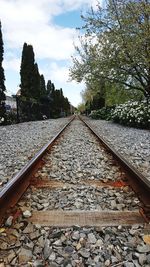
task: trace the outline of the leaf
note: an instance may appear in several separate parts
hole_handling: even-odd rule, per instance
[[[4,232],[5,232],[5,228],[0,228],[0,234]]]
[[[150,235],[144,235],[143,239],[145,243],[150,245]]]

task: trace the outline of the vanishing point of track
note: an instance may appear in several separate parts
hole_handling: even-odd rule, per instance
[[[2,223],[4,216],[5,218],[6,211],[13,207],[17,202],[29,186],[32,181],[33,176],[36,171],[42,166],[42,158],[46,151],[51,149],[51,148],[62,134],[65,130],[71,123],[75,117],[74,115],[67,124],[40,150],[30,161],[25,167],[6,184],[0,193],[0,220]],[[90,124],[89,120],[87,120],[80,116],[80,120],[85,124],[96,137],[99,142],[105,147],[107,151],[109,151],[121,166],[126,175],[127,182],[133,189],[142,203],[142,208],[140,211],[147,221],[149,220],[150,210],[150,200],[149,196],[150,192],[150,182],[138,171],[120,154],[103,138],[95,131]]]
[[[19,173],[4,186],[0,193],[0,221],[2,222],[5,216],[7,211],[14,206],[32,182],[34,173],[42,166],[42,158],[46,151],[50,149],[68,126],[69,126],[75,117],[73,116],[70,120],[53,139],[40,150],[30,161]],[[127,177],[127,182],[133,189],[142,203],[140,211],[147,221],[148,223],[150,212],[150,200],[149,196],[150,192],[150,182],[137,170],[125,159],[112,147],[101,137],[99,135],[92,127],[89,122],[89,120],[85,120],[83,117],[79,117],[81,121],[85,124],[96,137],[99,142],[103,144],[103,145],[113,156],[121,166]],[[97,220],[101,220],[101,217],[105,222],[105,219],[97,214]],[[122,216],[128,217],[128,214],[122,213]],[[104,213],[104,218],[106,215]],[[113,214],[110,216],[113,217]]]
[[[46,230],[52,227],[84,227],[110,227],[131,226],[136,224],[143,225],[149,222],[150,216],[150,200],[149,196],[150,190],[150,182],[101,137],[96,132],[90,125],[90,120],[79,117],[72,117],[59,133],[42,148],[19,173],[4,186],[0,193],[0,219],[3,227],[7,226],[6,219],[12,216],[13,223],[20,217],[22,221],[24,234],[32,233],[31,239],[38,239],[39,236],[35,237],[31,230],[31,226],[26,230],[27,223],[22,217],[29,221],[29,224],[47,226]],[[87,259],[89,253],[84,251],[84,243],[82,237],[76,247],[76,249],[83,258]],[[82,141],[83,138],[87,147],[80,150],[80,144],[75,142]],[[72,169],[74,162],[79,170],[78,174],[75,178],[76,173]],[[93,245],[95,241],[92,232],[88,237]],[[116,196],[117,201],[122,198],[124,198],[118,205],[113,197]],[[81,162],[75,161],[79,151]],[[6,251],[13,248],[17,250],[17,246],[6,247]],[[73,150],[70,157],[68,147]],[[107,175],[112,167],[113,171],[111,175]],[[90,168],[85,172],[84,166],[88,166]],[[70,253],[69,249],[73,249],[66,246],[67,253]],[[17,257],[17,251],[15,254],[10,261]],[[53,245],[59,247],[58,240]],[[68,171],[66,172],[66,162],[68,162]],[[52,167],[53,155],[56,156]],[[68,146],[73,140],[73,146]],[[80,126],[82,130],[80,139]],[[19,258],[21,265],[23,259]],[[72,147],[77,145],[77,150]],[[97,154],[98,160],[94,158]],[[84,266],[82,265],[72,265],[75,266]],[[116,266],[114,265],[104,265],[107,266]],[[64,141],[67,135],[67,141]],[[60,265],[64,267],[69,265]],[[60,163],[61,156],[63,159]],[[60,172],[56,171],[60,168]],[[74,133],[74,126],[76,130]],[[91,132],[96,136],[94,137]],[[5,251],[4,245],[3,251]]]

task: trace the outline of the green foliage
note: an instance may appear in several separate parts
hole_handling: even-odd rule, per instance
[[[4,70],[2,66],[3,56],[4,53],[3,42],[1,27],[1,21],[0,23],[0,125],[2,125],[4,123],[5,119],[5,111],[6,113],[5,106],[5,98],[6,100],[5,92],[6,88],[5,87],[4,80],[5,82]]]
[[[112,112],[111,117],[113,121],[127,126],[150,129],[150,102],[149,104],[145,101],[137,102],[133,102],[129,101],[127,103],[116,106],[115,110]]]
[[[85,112],[86,108],[84,103],[82,103],[78,105],[77,110],[77,111],[81,113],[81,114]]]
[[[54,84],[49,79],[46,87],[44,76],[39,73],[38,67],[37,63],[35,63],[33,47],[25,43],[23,47],[21,67],[20,73],[21,77],[21,95],[18,99],[18,103],[19,115],[21,121],[38,120],[42,119],[43,117],[48,118],[54,118],[67,115],[70,111],[70,104],[67,98],[64,97],[62,89],[59,90],[55,88]]]
[[[90,115],[89,116],[93,119],[109,120],[111,119],[111,113],[114,108],[115,107],[104,107],[98,110],[92,111]]]
[[[35,76],[35,63],[33,47],[30,45],[26,45],[28,44],[24,43],[22,54],[21,69],[20,68],[21,83],[20,88],[21,86],[21,95],[27,98],[33,97],[33,93],[35,90],[34,86],[35,79],[34,74]]]
[[[80,38],[80,47],[76,46],[77,56],[73,58],[73,65],[70,69],[70,77],[78,82],[83,80],[87,83],[92,83],[91,81],[95,80],[101,84],[101,81],[123,85],[127,88],[130,88],[142,92],[146,97],[150,97],[150,21],[149,17],[150,11],[150,5],[149,1],[145,0],[138,1],[134,0],[108,0],[106,3],[106,8],[102,8],[99,3],[97,10],[91,10],[86,16],[82,16],[85,25],[82,28],[82,35]]]
[[[5,124],[9,125],[12,124],[16,124],[17,122],[17,117],[16,113],[12,112],[8,112],[10,113],[6,113],[5,119],[6,117]]]
[[[106,106],[111,106],[121,104],[126,102],[130,100],[135,101],[142,100],[144,98],[142,93],[139,91],[132,89],[134,90],[130,90],[121,85],[117,85],[109,84],[106,88],[105,101],[106,99]]]

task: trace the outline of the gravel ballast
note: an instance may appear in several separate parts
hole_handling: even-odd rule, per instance
[[[79,120],[75,120],[66,130],[64,135],[58,140],[50,151],[44,156],[42,168],[38,170],[34,176],[40,184],[44,181],[63,184],[57,188],[49,186],[45,188],[38,188],[36,181],[26,192],[16,206],[14,211],[6,219],[0,230],[0,267],[10,266],[41,267],[49,266],[52,267],[82,267],[86,266],[91,267],[149,267],[150,261],[150,256],[149,231],[144,224],[137,224],[125,226],[119,223],[115,226],[102,226],[100,221],[98,226],[87,225],[83,226],[73,223],[68,227],[64,227],[56,225],[42,224],[38,220],[39,212],[45,211],[59,210],[63,216],[64,211],[84,210],[85,211],[124,211],[138,209],[139,205],[139,201],[128,186],[118,187],[97,187],[91,183],[100,181],[106,183],[112,181],[118,180],[120,171],[118,166],[112,160],[110,155],[103,150],[96,139],[86,127]],[[38,212],[36,216],[36,222],[32,221],[34,211]],[[45,217],[42,214],[42,223]],[[64,221],[60,217],[60,222]],[[88,179],[89,184],[86,183]]]
[[[34,154],[54,136],[67,122],[70,118],[63,118],[59,119],[54,119],[42,121],[30,122],[23,123],[1,127],[0,128],[0,187],[5,183],[25,165]]]
[[[90,124],[94,126],[95,130],[102,136],[111,144],[113,145],[116,150],[120,153],[131,163],[140,171],[150,180],[150,132],[149,130],[145,130],[127,127],[107,121],[101,120],[89,120]]]

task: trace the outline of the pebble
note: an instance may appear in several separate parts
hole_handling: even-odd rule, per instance
[[[37,260],[33,262],[33,267],[44,267],[45,266],[43,262],[44,261],[38,260]]]
[[[19,259],[19,264],[22,264],[27,262],[31,260],[32,258],[32,251],[24,248],[21,248],[21,252],[20,250],[18,257],[19,257],[18,261]]]
[[[139,245],[137,247],[137,251],[141,253],[145,253],[150,252],[150,245],[141,245],[143,246]]]
[[[126,262],[125,264],[124,262],[124,267],[135,267],[134,263],[130,262]]]
[[[112,165],[112,157],[103,150],[98,144],[94,137],[92,137],[89,131],[85,129],[81,122],[76,120],[73,124],[73,128],[69,127],[66,131],[66,139],[60,138],[61,147],[55,144],[51,152],[46,155],[49,160],[36,175],[36,178],[43,179],[46,173],[47,179],[64,183],[64,186],[56,188],[50,190],[45,188],[34,190],[34,188],[29,188],[17,207],[23,211],[23,215],[19,217],[17,221],[13,223],[13,228],[6,229],[10,232],[2,232],[0,237],[2,240],[1,245],[3,249],[0,255],[0,262],[8,266],[26,266],[31,265],[37,267],[48,266],[55,267],[59,266],[62,267],[66,266],[71,267],[84,266],[95,267],[114,266],[120,263],[125,267],[148,267],[150,262],[149,253],[149,245],[144,243],[143,236],[143,225],[138,225],[127,227],[121,225],[114,227],[81,227],[76,225],[68,228],[45,227],[38,224],[32,225],[28,220],[34,210],[73,210],[77,209],[84,210],[133,210],[138,208],[139,202],[135,195],[129,188],[99,187],[91,183],[94,181],[100,181],[107,182],[116,180],[120,178],[120,171],[117,165]],[[84,183],[88,179],[90,183]]]
[[[30,158],[34,156],[42,146],[46,144],[67,122],[69,118],[62,118],[60,119],[52,119],[43,121],[39,121],[27,122],[11,125],[5,126],[6,127],[0,126],[0,163],[1,161],[0,168],[0,188],[28,162]]]
[[[79,254],[84,258],[89,258],[90,254],[89,251],[83,248],[81,250],[80,248]]]
[[[26,218],[28,218],[32,216],[32,213],[28,210],[27,210],[23,212],[23,216]]]
[[[93,233],[89,233],[88,236],[88,242],[92,244],[95,244],[97,240],[96,239]]]
[[[6,227],[10,227],[12,225],[13,221],[13,216],[9,216],[6,221],[5,224]]]
[[[115,149],[119,152],[137,168],[147,177],[150,181],[150,132],[149,130],[145,130],[129,127],[125,127],[121,125],[114,123],[110,121],[100,120],[89,120],[90,124],[93,125],[97,132],[103,137],[111,144],[113,145]]]

